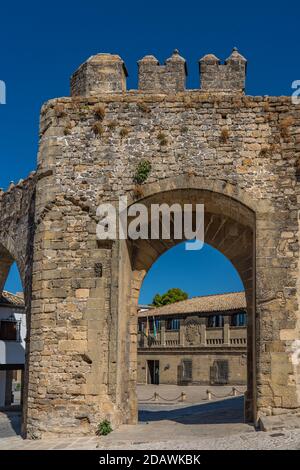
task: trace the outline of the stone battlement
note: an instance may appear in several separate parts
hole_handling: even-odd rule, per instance
[[[22,189],[27,189],[27,188],[30,184],[31,180],[33,180],[36,175],[36,171],[31,171],[27,178],[18,180],[18,183],[14,183],[13,180],[9,185],[6,191],[4,191],[1,187],[0,190],[0,199],[1,199],[12,192],[15,188]]]
[[[117,55],[100,53],[91,57],[71,76],[71,96],[90,96],[105,93],[126,93],[126,79],[128,75],[124,61]],[[161,65],[153,55],[147,55],[138,61],[138,90],[146,93],[175,93],[185,91],[186,87],[187,66],[184,58],[180,56],[178,50],[175,49],[171,57],[166,60],[165,64]],[[214,54],[208,54],[198,61],[201,79],[201,89],[217,91],[243,92],[245,88],[246,66],[247,60],[235,48],[223,65]]]
[[[209,54],[200,59],[199,65],[201,80],[201,88],[204,90],[220,90],[218,89],[234,91],[244,91],[245,87],[246,67],[247,61],[234,47],[232,54],[226,59],[224,64],[221,64],[220,60],[213,54]]]

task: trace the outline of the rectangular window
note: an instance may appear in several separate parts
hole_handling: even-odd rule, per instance
[[[213,364],[210,369],[210,381],[211,385],[216,384],[227,384],[229,380],[229,365],[228,360],[215,360]]]
[[[180,320],[178,319],[167,319],[166,324],[166,330],[179,330],[180,328]]]
[[[247,324],[247,316],[245,312],[240,312],[231,316],[231,326],[242,327],[246,326]]]
[[[208,318],[208,322],[207,326],[210,328],[223,327],[224,325],[224,316],[222,315],[210,315]]]
[[[0,323],[0,340],[7,341],[17,341],[18,339],[18,323],[19,322],[15,321],[2,320]]]

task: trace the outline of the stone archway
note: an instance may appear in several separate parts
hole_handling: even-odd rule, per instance
[[[136,421],[135,377],[136,343],[136,303],[142,279],[149,266],[167,247],[161,243],[134,245],[121,240],[98,243],[96,239],[96,206],[104,202],[117,201],[119,196],[133,196],[138,168],[145,159],[151,162],[151,171],[141,189],[140,199],[150,202],[150,198],[175,196],[182,200],[204,198],[208,208],[207,239],[231,259],[243,279],[252,326],[248,342],[252,359],[246,415],[253,420],[276,413],[300,410],[298,349],[299,335],[299,209],[298,147],[299,107],[291,105],[289,97],[258,97],[244,96],[246,60],[235,50],[221,68],[218,59],[210,54],[200,61],[202,90],[185,90],[186,61],[175,52],[162,69],[153,56],[146,56],[139,64],[139,89],[126,92],[126,68],[120,56],[98,53],[80,66],[71,79],[71,97],[51,100],[42,107],[37,175],[10,187],[6,193],[0,192],[0,243],[17,262],[24,282],[30,323],[27,374],[27,393],[23,423],[27,437],[39,438],[48,434],[91,433],[102,418],[110,419],[113,425]],[[4,250],[4,259],[2,279],[11,260]]]
[[[151,193],[151,188],[145,188],[146,197],[138,201],[150,208],[151,204],[161,204],[165,203],[170,206],[176,203],[180,205],[202,203],[205,209],[205,242],[222,252],[232,263],[237,270],[243,282],[245,289],[249,322],[248,323],[248,388],[245,405],[245,416],[247,421],[254,422],[256,418],[256,397],[257,391],[256,374],[255,319],[255,239],[256,226],[255,212],[236,199],[219,192],[197,188],[197,182],[195,181],[194,187],[183,187],[175,189],[176,181],[165,181],[164,188],[170,186],[174,189]],[[166,251],[181,241],[173,239],[167,240],[138,240],[121,243],[120,249],[119,298],[119,316],[120,320],[130,317],[130,352],[129,354],[124,343],[124,353],[125,357],[130,354],[130,364],[128,382],[124,381],[124,371],[122,375],[122,382],[124,389],[124,399],[129,402],[128,418],[129,422],[136,422],[137,406],[135,394],[136,386],[136,367],[137,355],[135,333],[136,335],[136,316],[139,293],[144,277],[154,262]]]

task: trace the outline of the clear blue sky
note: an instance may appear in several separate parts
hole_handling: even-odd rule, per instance
[[[198,0],[181,2],[167,0],[146,2],[136,1],[125,1],[103,2],[98,0],[66,1],[53,0],[47,3],[36,1],[1,2],[0,55],[0,80],[6,81],[7,93],[7,105],[0,105],[0,187],[7,188],[10,181],[25,177],[35,167],[38,141],[38,128],[39,110],[42,103],[50,98],[69,95],[69,77],[76,68],[91,55],[100,52],[118,53],[125,61],[129,73],[128,88],[137,88],[137,60],[147,54],[153,54],[161,61],[170,56],[174,48],[178,48],[181,54],[188,60],[188,87],[197,89],[199,81],[197,60],[208,52],[212,52],[222,59],[228,57],[234,45],[248,60],[247,93],[253,95],[291,95],[291,81],[300,79],[299,32],[300,2],[287,1],[283,3],[255,1],[247,4],[239,1],[226,1],[202,2]],[[7,286],[13,290],[18,289],[15,273]],[[203,250],[202,262],[209,263],[212,254]],[[199,281],[199,289],[206,285],[206,276]],[[184,279],[178,279],[177,284],[183,283]],[[232,286],[228,280],[229,291]]]
[[[158,293],[162,294],[172,287],[179,287],[189,294],[189,298],[193,296],[244,290],[242,282],[237,272],[229,260],[217,250],[206,244],[204,245],[203,249],[195,251],[185,250],[185,243],[183,242],[163,254],[152,266],[144,280],[140,294],[139,303],[144,304],[151,303],[155,294]]]

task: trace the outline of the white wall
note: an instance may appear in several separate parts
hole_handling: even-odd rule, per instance
[[[23,309],[15,307],[0,307],[0,319],[6,320],[11,317],[16,320],[20,321],[20,341],[4,341],[0,340],[0,364],[24,364],[25,360],[25,348],[26,326],[26,316]]]

